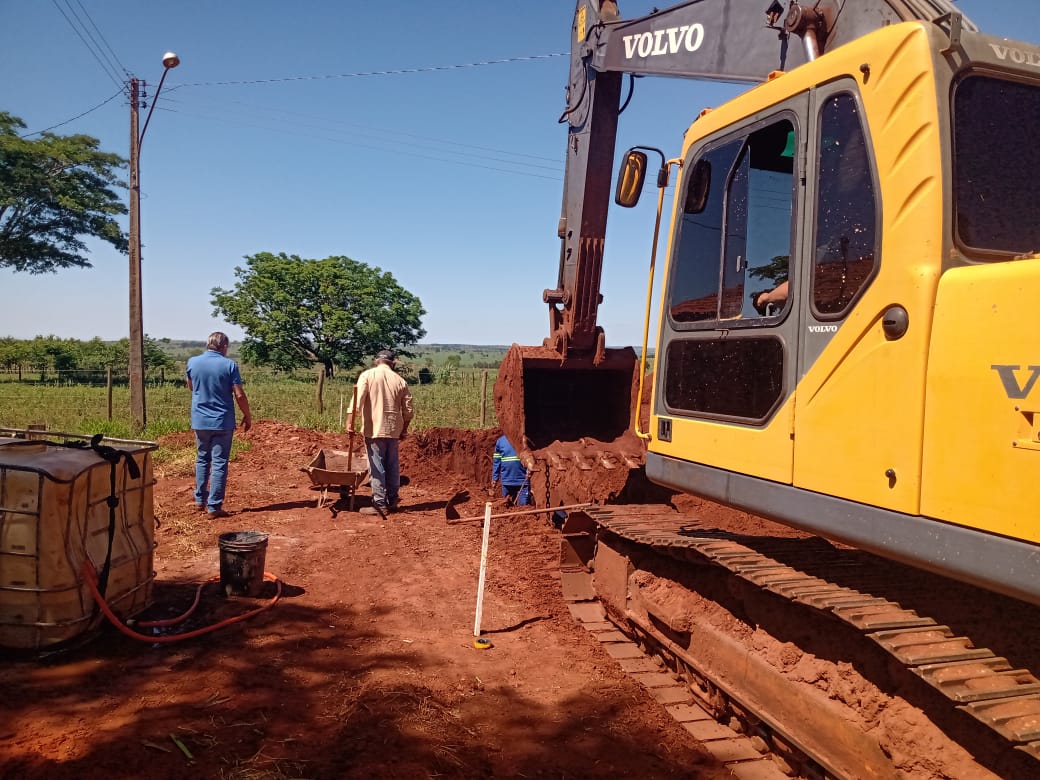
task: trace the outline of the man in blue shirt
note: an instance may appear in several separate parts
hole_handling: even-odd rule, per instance
[[[507,498],[507,505],[528,505],[533,504],[530,494],[529,475],[512,445],[504,435],[497,438],[493,459],[493,464],[491,480],[493,485],[500,480],[502,484],[502,496]]]
[[[227,357],[229,339],[223,332],[214,332],[207,338],[207,351],[189,359],[187,363],[187,385],[192,394],[191,411],[191,425],[196,435],[197,449],[195,503],[197,509],[207,511],[211,519],[230,517],[229,513],[223,509],[228,463],[236,421],[234,405],[236,401],[243,414],[242,427],[247,432],[251,426],[251,413],[237,363]]]

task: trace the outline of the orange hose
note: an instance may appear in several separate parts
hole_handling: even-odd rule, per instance
[[[142,627],[161,627],[175,625],[185,620],[192,614],[199,604],[202,590],[205,585],[210,583],[219,581],[219,576],[200,583],[197,587],[194,602],[188,610],[179,616],[167,619],[150,621],[133,621],[132,624]]]
[[[274,606],[280,598],[282,590],[281,580],[275,575],[265,572],[264,577],[265,581],[275,582],[277,588],[275,596],[263,606],[241,615],[226,619],[216,624],[181,634],[166,636],[151,636],[137,633],[124,624],[113,612],[97,589],[98,577],[92,565],[88,559],[81,568],[81,573],[85,580],[101,610],[114,626],[129,637],[152,643],[174,642],[207,634],[218,629],[250,618]],[[195,608],[194,604],[189,612],[173,621],[181,620]],[[169,621],[157,621],[154,625],[164,624]]]

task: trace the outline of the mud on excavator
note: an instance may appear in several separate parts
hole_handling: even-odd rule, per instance
[[[1033,193],[1040,178],[1040,153],[1031,119],[1040,116],[1040,47],[982,35],[950,0],[692,0],[638,19],[623,20],[614,1],[580,0],[576,5],[565,121],[568,129],[558,282],[542,296],[549,307],[550,335],[541,346],[510,348],[495,387],[500,426],[529,464],[553,441],[623,441],[657,485],[701,496],[934,572],[1040,605],[1040,512],[1031,493],[1040,457],[1040,389],[1034,308],[1040,281],[1040,218]],[[617,127],[625,74],[689,77],[758,84],[732,100],[698,115],[675,156],[660,153],[658,225],[669,174],[677,172],[661,287],[652,395],[646,429],[636,421],[642,373],[635,349],[609,349],[597,316]],[[656,150],[638,146],[625,155],[614,196],[620,206],[634,206]]]

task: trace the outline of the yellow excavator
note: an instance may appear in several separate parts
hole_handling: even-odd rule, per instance
[[[695,0],[626,21],[613,1],[580,0],[575,11],[567,108],[568,135],[558,283],[546,292],[551,332],[543,345],[510,348],[495,388],[500,426],[530,464],[554,441],[641,441],[648,479],[916,566],[1040,605],[1040,505],[1032,491],[1040,478],[1040,354],[1036,297],[1040,294],[1040,152],[1035,125],[1040,113],[1040,47],[984,35],[948,0],[774,0]],[[597,317],[617,126],[627,76],[663,75],[756,83],[729,103],[701,112],[672,153],[639,146],[624,154],[613,198],[622,207],[634,206],[655,166],[660,226],[666,185],[676,176],[665,245],[648,426],[637,415],[647,350],[610,349]],[[653,248],[649,289],[653,289],[659,227],[647,225]]]

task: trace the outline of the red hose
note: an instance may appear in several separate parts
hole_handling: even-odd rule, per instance
[[[132,638],[153,643],[174,642],[203,635],[228,625],[246,620],[274,606],[280,598],[282,590],[281,580],[273,574],[264,572],[264,580],[276,583],[276,594],[272,599],[262,606],[249,612],[226,619],[216,624],[181,634],[165,636],[151,636],[137,633],[124,624],[113,612],[97,589],[98,577],[92,564],[87,559],[81,568],[81,573],[101,610],[113,625],[123,633]],[[195,604],[182,616],[170,620],[142,623],[139,625],[152,626],[167,625],[182,620],[194,610],[204,583],[198,587]]]
[[[179,616],[167,619],[150,621],[131,621],[127,623],[143,627],[161,627],[175,625],[185,620],[192,614],[199,604],[202,590],[205,585],[210,583],[219,581],[220,577],[218,576],[199,584],[197,587],[194,601],[187,611]]]

